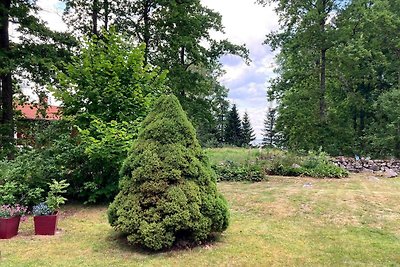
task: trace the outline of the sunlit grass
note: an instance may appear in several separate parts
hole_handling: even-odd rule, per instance
[[[59,227],[61,231],[54,237],[41,237],[33,235],[33,224],[31,219],[23,223],[19,236],[10,240],[0,240],[1,255],[0,266],[268,266],[272,265],[285,266],[341,266],[345,265],[360,266],[400,266],[400,179],[378,179],[370,175],[354,175],[347,179],[331,180],[304,178],[272,177],[268,182],[256,183],[220,183],[219,188],[229,201],[231,212],[231,224],[227,231],[214,243],[187,250],[173,250],[161,253],[151,253],[127,246],[107,223],[106,206],[88,207],[77,205],[68,205],[63,209]]]

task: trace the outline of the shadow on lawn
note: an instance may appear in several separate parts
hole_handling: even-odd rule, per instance
[[[118,250],[125,252],[132,252],[140,254],[144,256],[154,255],[167,254],[178,252],[190,251],[197,248],[206,249],[211,249],[217,246],[222,242],[222,238],[221,234],[217,234],[213,235],[207,240],[200,243],[196,243],[183,240],[181,240],[175,243],[172,248],[155,251],[142,247],[143,246],[129,244],[127,240],[126,235],[119,233],[113,230],[110,230],[107,240],[115,245]]]

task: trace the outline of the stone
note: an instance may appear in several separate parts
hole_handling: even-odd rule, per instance
[[[370,168],[371,168],[371,170],[375,171],[379,171],[380,168],[378,168],[380,167],[374,164],[372,164]]]
[[[398,172],[397,174],[394,170],[390,169],[387,169],[384,174],[385,177],[388,178],[393,178],[398,176]]]
[[[301,166],[295,163],[292,165],[292,168],[297,169],[301,168]]]

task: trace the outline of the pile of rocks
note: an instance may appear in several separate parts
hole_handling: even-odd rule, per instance
[[[339,157],[332,159],[333,163],[342,168],[346,169],[350,172],[360,173],[361,172],[377,172],[382,174],[387,177],[396,177],[400,171],[400,160],[375,160],[360,158],[360,159],[345,157]]]

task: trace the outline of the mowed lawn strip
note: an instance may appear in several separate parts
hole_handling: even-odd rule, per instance
[[[62,209],[62,217],[59,223],[60,232],[56,236],[46,237],[34,236],[32,218],[21,224],[20,235],[10,240],[0,240],[0,266],[217,266],[313,266],[317,265],[334,266],[342,265],[361,266],[400,266],[400,179],[383,179],[375,177],[371,174],[363,174],[344,179],[323,179],[280,177],[271,177],[269,181],[260,183],[219,183],[219,189],[229,201],[231,212],[231,223],[229,228],[217,241],[193,249],[175,250],[158,253],[152,253],[128,246],[112,228],[108,225],[105,206],[88,207],[77,205],[68,205]]]

